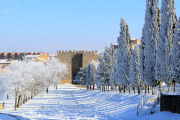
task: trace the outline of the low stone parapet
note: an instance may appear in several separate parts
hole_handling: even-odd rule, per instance
[[[160,111],[169,111],[173,113],[179,113],[180,115],[180,94],[173,94],[163,93],[161,94],[160,105]]]

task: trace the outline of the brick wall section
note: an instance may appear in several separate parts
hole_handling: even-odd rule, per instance
[[[94,60],[96,61],[98,59],[95,57],[100,57],[97,55],[97,51],[93,52],[95,51],[90,52],[92,51],[87,52],[86,50],[86,52],[82,51],[57,51],[57,58],[61,61],[65,63],[67,63],[68,69],[69,69],[69,73],[67,77],[62,83],[72,83],[72,81],[75,77],[76,73],[79,72],[81,67],[84,67],[88,65],[90,60],[91,63],[91,61]]]
[[[66,79],[65,81],[64,79],[64,83],[72,83],[72,79],[71,81],[72,77],[72,68],[71,64],[72,60],[71,62],[72,55],[72,51],[66,52],[68,51],[61,51],[63,52],[60,51],[58,52],[57,53],[57,58],[62,62],[66,63],[69,70],[69,73]]]
[[[83,58],[82,59],[83,65],[82,66],[84,67],[88,65],[90,61],[91,62],[93,60],[95,60],[96,62],[97,56],[97,51],[93,52],[95,51],[90,52],[92,51],[87,52],[89,51],[87,51],[83,53]]]

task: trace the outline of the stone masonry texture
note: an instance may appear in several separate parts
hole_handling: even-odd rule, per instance
[[[57,51],[57,58],[62,62],[66,63],[69,70],[68,76],[67,76],[65,80],[62,81],[62,83],[71,83],[71,84],[73,83],[73,79],[75,78],[76,73],[80,71],[80,68],[87,66],[92,60],[97,61],[97,57],[101,57],[98,55],[97,56],[97,51],[93,52],[95,51]]]

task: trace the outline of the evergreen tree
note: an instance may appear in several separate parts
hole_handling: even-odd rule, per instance
[[[114,86],[118,85],[117,84],[117,69],[116,65],[117,65],[116,61],[114,61],[114,65],[112,71],[110,73],[110,85],[113,90],[114,90]]]
[[[86,84],[86,79],[87,71],[87,67],[83,67],[85,68],[80,68],[80,71],[76,74],[75,78],[77,81],[77,82],[83,86],[87,85]]]
[[[98,78],[98,80],[96,79],[98,83],[96,85],[98,86],[99,85],[103,87],[104,88],[106,86],[108,86],[108,90],[109,92],[110,78],[110,71],[112,70],[113,66],[113,60],[116,55],[115,55],[116,53],[112,45],[111,46],[110,48],[106,46],[105,49],[106,50],[102,53],[102,57],[100,58],[98,58],[99,65],[98,66],[98,71],[96,73],[96,78]]]
[[[90,90],[91,89],[91,85],[93,85],[93,91],[94,89],[94,85],[95,83],[94,78],[96,70],[96,64],[98,64],[94,61],[92,61],[92,62],[88,64],[87,69],[86,81],[86,85],[89,86],[90,86]]]
[[[86,81],[86,85],[87,87],[92,85],[91,82],[93,78],[93,76],[91,74],[91,64],[89,63],[87,67]],[[91,90],[91,87],[90,88]]]
[[[176,26],[177,22],[176,13],[175,11],[174,0],[162,0],[161,11],[161,19],[160,30],[159,34],[157,50],[156,57],[155,77],[155,78],[160,81],[162,81],[163,80],[166,84],[171,85],[172,83],[171,69],[172,59],[172,50],[173,44],[174,30]]]
[[[143,63],[144,63],[143,75],[143,79],[145,83],[152,87],[155,87],[156,83],[157,83],[154,76],[155,76],[155,71],[156,53],[156,49],[158,40],[159,30],[160,18],[158,4],[158,0],[147,0],[146,8],[145,23],[146,28],[145,30],[143,43],[144,49],[144,59]],[[154,88],[153,90],[153,94],[155,94]]]
[[[134,86],[134,93],[136,93],[136,87],[140,87],[141,80],[140,77],[139,68],[139,64],[140,56],[139,58],[140,54],[139,49],[139,45],[136,45],[134,49],[131,57],[131,61],[130,74],[130,83],[132,86],[133,88]],[[140,91],[137,92],[140,93]],[[138,90],[140,90],[139,88]]]
[[[179,68],[180,64],[180,18],[179,18],[176,29],[175,28],[175,33],[173,41],[173,55],[172,70],[172,76],[174,80],[178,83],[180,83],[180,66]]]
[[[123,92],[126,92],[127,88],[127,87],[129,84],[129,76],[130,66],[131,50],[130,43],[131,39],[130,39],[131,37],[130,36],[129,29],[128,25],[122,17],[121,21],[120,28],[121,29],[120,34],[118,46],[117,63],[117,70],[118,80],[118,84],[121,85],[125,86],[125,91]]]
[[[116,50],[113,46],[111,42],[110,52],[111,58],[111,64],[109,65],[111,65],[109,73],[110,73],[110,84],[111,88],[115,89],[114,88],[114,86],[117,85],[117,79],[116,68],[117,54],[117,48]],[[108,85],[108,89],[109,91],[109,87]]]
[[[146,81],[144,79],[144,74],[143,76],[144,70],[144,57],[145,59],[144,54],[144,50],[145,42],[144,44],[145,31],[145,27],[146,29],[145,23],[142,31],[141,43],[140,46],[140,56],[139,67],[141,79],[142,81]]]
[[[95,78],[94,78],[97,68],[98,63],[94,61],[92,61],[90,65],[91,67],[91,69],[90,73],[92,77],[92,79],[90,79],[90,84],[93,85],[93,89],[94,91],[95,83]]]

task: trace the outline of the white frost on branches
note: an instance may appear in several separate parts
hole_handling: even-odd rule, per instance
[[[180,18],[179,18],[176,29],[175,30],[175,35],[173,41],[173,47],[174,45],[173,50],[173,55],[172,70],[172,75],[174,80],[178,83],[180,83]]]

